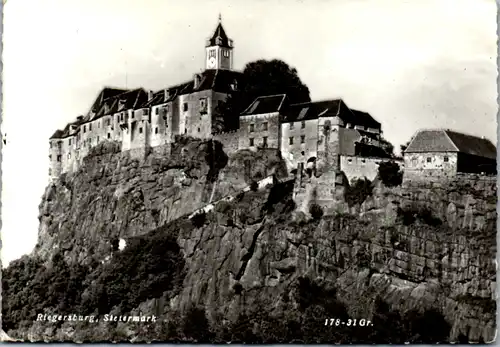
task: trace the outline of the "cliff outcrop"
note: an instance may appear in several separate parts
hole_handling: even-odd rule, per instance
[[[33,322],[26,318],[39,312],[22,312],[19,295],[14,293],[4,314],[14,315],[7,330],[13,337],[36,340],[127,340],[178,339],[190,341],[254,341],[403,342],[396,337],[419,342],[425,329],[404,323],[407,317],[418,317],[438,330],[434,341],[491,341],[495,336],[496,236],[496,190],[490,185],[467,190],[450,185],[431,190],[424,186],[386,188],[378,184],[362,204],[354,206],[339,203],[336,215],[311,218],[298,211],[292,198],[294,182],[285,180],[272,187],[241,192],[250,183],[272,174],[284,178],[283,163],[274,152],[238,153],[229,159],[215,142],[186,141],[177,145],[168,159],[149,152],[143,159],[134,159],[111,148],[98,147],[78,172],[48,187],[41,204],[39,242],[33,254],[7,271],[7,295],[17,283],[13,278],[22,278],[27,290],[33,290],[47,271],[72,273],[71,267],[79,263],[83,269],[73,278],[83,283],[82,290],[73,290],[73,296],[51,301],[44,312],[61,313],[82,310],[82,314],[131,314],[156,315],[160,323],[136,325],[101,320],[97,323]],[[190,212],[229,194],[234,195],[234,201],[217,203],[213,210],[192,220],[185,218]],[[356,327],[325,327],[325,319],[343,318],[366,322]],[[68,283],[64,290],[50,289],[48,296],[70,291]],[[116,246],[119,239],[127,240],[123,251]],[[385,330],[396,325],[402,330],[392,333]],[[431,311],[443,320],[428,318]],[[194,323],[198,328],[196,332],[188,330]]]

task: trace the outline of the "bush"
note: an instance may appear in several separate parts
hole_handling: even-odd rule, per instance
[[[315,203],[313,203],[310,207],[309,211],[311,215],[314,220],[318,220],[322,217],[324,212],[321,206]]]
[[[206,215],[205,211],[199,211],[201,212],[197,212],[191,219],[192,224],[197,228],[199,228],[203,227],[206,220]]]
[[[379,164],[378,171],[378,175],[382,182],[386,187],[393,187],[401,185],[403,177],[403,173],[400,169],[399,165],[395,162],[391,161],[386,161],[388,162],[383,162]]]
[[[358,204],[361,205],[365,201],[367,197],[372,195],[373,187],[371,181],[366,178],[358,179],[352,182],[351,186],[348,187],[345,192],[345,198],[350,208],[351,207]]]
[[[419,220],[421,222],[430,226],[439,226],[443,224],[440,218],[435,217],[431,209],[425,206],[424,207],[420,206],[411,206],[406,208],[398,208],[397,212],[400,219],[403,225],[412,225],[415,221]]]
[[[185,336],[189,339],[193,339],[197,342],[209,342],[213,339],[213,335],[209,328],[209,323],[206,317],[205,312],[202,308],[198,307],[191,307],[187,312],[185,317],[183,321],[183,332]]]
[[[256,181],[252,181],[250,185],[250,190],[254,191],[255,193],[258,189],[258,183]]]

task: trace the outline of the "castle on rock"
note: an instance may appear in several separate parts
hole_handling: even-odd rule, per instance
[[[205,139],[215,139],[222,143],[226,152],[230,153],[243,149],[269,148],[279,150],[290,169],[318,161],[333,171],[343,169],[349,178],[349,166],[354,167],[353,175],[370,176],[377,164],[384,155],[381,145],[381,124],[367,113],[351,109],[340,99],[296,104],[285,95],[273,95],[258,97],[241,115],[234,115],[238,121],[231,131],[221,132],[219,107],[231,93],[237,93],[244,80],[244,73],[233,70],[234,44],[226,34],[219,16],[219,22],[211,38],[207,40],[205,47],[205,68],[203,72],[194,74],[192,80],[154,92],[142,89],[129,90],[106,87],[101,91],[88,112],[67,125],[63,130],[57,130],[50,138],[50,164],[49,177],[56,180],[62,173],[75,171],[92,148],[106,141],[120,142],[122,151],[138,151],[170,146],[179,135]]]

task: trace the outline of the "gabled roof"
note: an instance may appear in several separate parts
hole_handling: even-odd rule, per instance
[[[380,129],[381,124],[374,119],[370,114],[363,112],[351,109],[340,99],[331,99],[333,100],[328,100],[313,102],[309,102],[291,105],[283,112],[284,118],[283,122],[291,122],[315,119],[321,117],[328,117],[337,116],[341,118],[345,123],[349,123],[353,125],[359,125],[372,128]]]
[[[496,159],[496,148],[489,140],[482,138],[445,129],[437,129],[433,130],[421,130],[417,132],[410,142],[404,153],[417,153],[440,152],[458,152],[492,159]]]
[[[350,122],[348,123],[351,123],[355,125],[362,125],[371,128],[380,129],[382,124],[377,121],[368,113],[352,109],[349,110],[352,112],[353,117],[352,117]],[[347,122],[349,121],[345,120],[343,120]]]
[[[222,93],[229,93],[233,92],[232,86],[236,81],[236,85],[240,85],[243,81],[243,74],[240,72],[229,70],[222,70],[208,69],[199,74],[199,85],[195,89],[194,78],[190,81],[169,89],[175,89],[179,95],[183,95],[205,90],[211,90]]]
[[[147,99],[147,94],[145,90],[141,88],[129,91],[110,97],[106,98],[97,108],[96,113],[91,113],[89,118],[84,120],[84,122],[97,119],[109,114],[113,114],[125,110],[138,108],[137,107],[141,104]]]
[[[220,21],[219,21],[218,25],[215,30],[214,33],[210,39],[209,38],[208,46],[217,46],[229,48],[231,47],[231,44],[229,39],[226,34]],[[217,42],[217,38],[221,38],[219,42]]]
[[[103,89],[98,95],[89,111],[89,113],[96,112],[105,99],[127,92],[127,90],[126,89],[122,89],[111,87],[104,87]]]
[[[287,98],[285,94],[276,94],[278,95],[261,96],[256,98],[252,104],[250,104],[248,108],[241,113],[242,116],[271,113],[280,111],[286,103]]]
[[[287,109],[283,111],[283,122],[291,122],[308,120],[312,119],[316,119],[321,116],[337,116],[339,113],[339,109],[341,100],[326,100],[328,101],[310,102],[290,105]]]
[[[58,129],[58,131],[57,129],[54,133],[49,139],[61,138],[63,133],[63,131]]]

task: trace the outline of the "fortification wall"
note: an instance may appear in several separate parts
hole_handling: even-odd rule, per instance
[[[387,161],[394,161],[399,165],[401,169],[404,169],[404,161],[402,160],[382,158],[370,157],[363,157],[347,155],[340,155],[340,165],[341,169],[350,183],[352,180],[361,178],[365,177],[371,181],[374,180],[378,173],[378,168],[380,163]]]
[[[229,154],[230,153],[235,153],[239,148],[239,142],[240,132],[237,130],[233,130],[235,131],[224,132],[213,134],[213,140],[220,142],[223,146],[224,153],[225,152]]]

